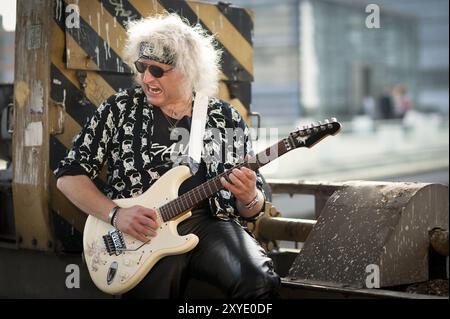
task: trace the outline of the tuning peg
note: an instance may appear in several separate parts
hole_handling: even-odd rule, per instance
[[[325,124],[329,124],[329,120],[327,119],[324,120]]]
[[[337,119],[334,117],[332,117],[331,120],[333,122],[337,122]]]
[[[327,121],[326,119],[324,123],[323,123],[320,121],[319,120],[320,128],[322,131],[326,130],[326,125],[328,124]]]

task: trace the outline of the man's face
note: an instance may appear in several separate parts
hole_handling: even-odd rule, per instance
[[[170,65],[164,64],[151,60],[141,59],[137,61],[144,64],[146,68],[144,72],[140,74],[143,90],[147,97],[148,103],[161,107],[173,104],[178,101],[184,99],[183,91],[184,83],[182,74],[177,69]],[[148,67],[152,66],[153,70]]]

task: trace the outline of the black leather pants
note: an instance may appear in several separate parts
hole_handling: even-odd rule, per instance
[[[272,260],[265,253],[257,241],[235,222],[231,221],[223,221],[210,216],[205,210],[193,211],[193,215],[178,226],[179,235],[194,233],[199,237],[199,244],[191,251],[184,254],[165,257],[158,262],[140,284],[122,297],[127,298],[179,298],[183,297],[188,279],[192,277],[210,284],[220,289],[227,298],[269,298],[275,296],[280,283],[280,277],[274,272]],[[205,295],[204,298],[211,297]]]

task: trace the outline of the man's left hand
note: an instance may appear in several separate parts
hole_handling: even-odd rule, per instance
[[[256,181],[256,173],[252,170],[245,167],[233,169],[231,174],[228,175],[229,182],[223,177],[221,178],[221,182],[224,187],[234,194],[237,200],[241,201],[245,205],[251,202],[255,198],[257,194]]]

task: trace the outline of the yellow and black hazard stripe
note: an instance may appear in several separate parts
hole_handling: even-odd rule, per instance
[[[223,52],[222,59],[222,69],[226,80],[253,81],[251,61],[245,58],[246,55],[252,56],[252,51],[243,51],[240,55],[238,53],[245,44],[244,42],[239,43],[237,37],[227,37],[228,34],[235,32],[236,34],[241,35],[233,28],[227,28],[223,34],[215,34],[218,41],[218,46]],[[159,0],[160,4],[169,12],[175,12],[184,17],[192,24],[198,23],[210,33],[216,33],[212,30],[217,23],[217,28],[224,24],[227,19],[212,5],[203,3],[192,3],[174,0]],[[212,10],[214,15],[210,16],[199,16],[194,10],[198,12],[202,10],[206,10],[206,8],[211,9],[207,11],[208,14]],[[234,56],[231,52],[235,52]]]
[[[55,14],[53,18],[51,49],[50,88],[50,97],[53,102],[61,104],[64,114],[64,129],[62,134],[49,134],[50,156],[50,200],[52,221],[58,244],[56,248],[60,250],[81,251],[81,236],[86,216],[67,200],[56,188],[56,180],[52,173],[57,167],[60,160],[67,154],[67,150],[71,147],[73,138],[92,115],[102,101],[123,87],[128,87],[131,82],[131,73],[114,74],[91,72],[86,72],[84,82],[86,87],[82,89],[78,70],[68,69],[66,64],[67,58],[66,41],[70,38],[76,43],[81,38],[66,31],[64,22],[65,16]],[[87,31],[86,27],[81,19],[81,30]],[[91,34],[89,41],[100,41]],[[65,7],[61,7],[60,11],[65,12]],[[88,47],[85,53],[89,54]],[[99,52],[106,54],[104,50]]]
[[[64,130],[55,134],[50,134],[50,170],[54,171],[71,146],[73,138],[92,115],[101,102],[116,92],[132,85],[132,71],[123,61],[121,50],[126,38],[126,26],[128,21],[162,12],[176,12],[187,19],[192,24],[199,23],[210,33],[216,35],[218,46],[223,52],[220,97],[232,103],[245,117],[249,109],[251,101],[251,83],[253,79],[252,50],[252,39],[253,21],[250,13],[245,10],[224,5],[215,5],[190,1],[168,0],[151,1],[135,0],[117,2],[94,0],[55,0],[54,4],[51,46],[50,95],[52,101],[59,106],[64,114]],[[81,234],[86,215],[70,204],[56,188],[56,179],[50,174],[50,193],[53,222],[60,249],[67,250],[81,250]],[[66,27],[66,7],[70,4],[77,4],[80,11],[79,28]]]
[[[175,12],[187,19],[192,24],[198,23],[211,34],[215,35],[217,40],[218,46],[222,51],[222,64],[221,66],[223,74],[222,79],[223,84],[220,94],[222,98],[229,101],[238,108],[239,111],[245,118],[250,108],[251,96],[250,82],[253,81],[253,50],[251,42],[248,42],[239,30],[234,27],[235,24],[230,23],[227,17],[215,6],[206,3],[170,0],[160,0],[159,2],[167,12]],[[240,11],[235,8],[228,11],[230,15],[236,16],[235,20],[238,20],[237,14],[232,14]],[[240,18],[251,18],[248,14]],[[251,34],[249,37],[247,30],[247,37],[251,39]],[[253,25],[252,22],[244,25]]]

